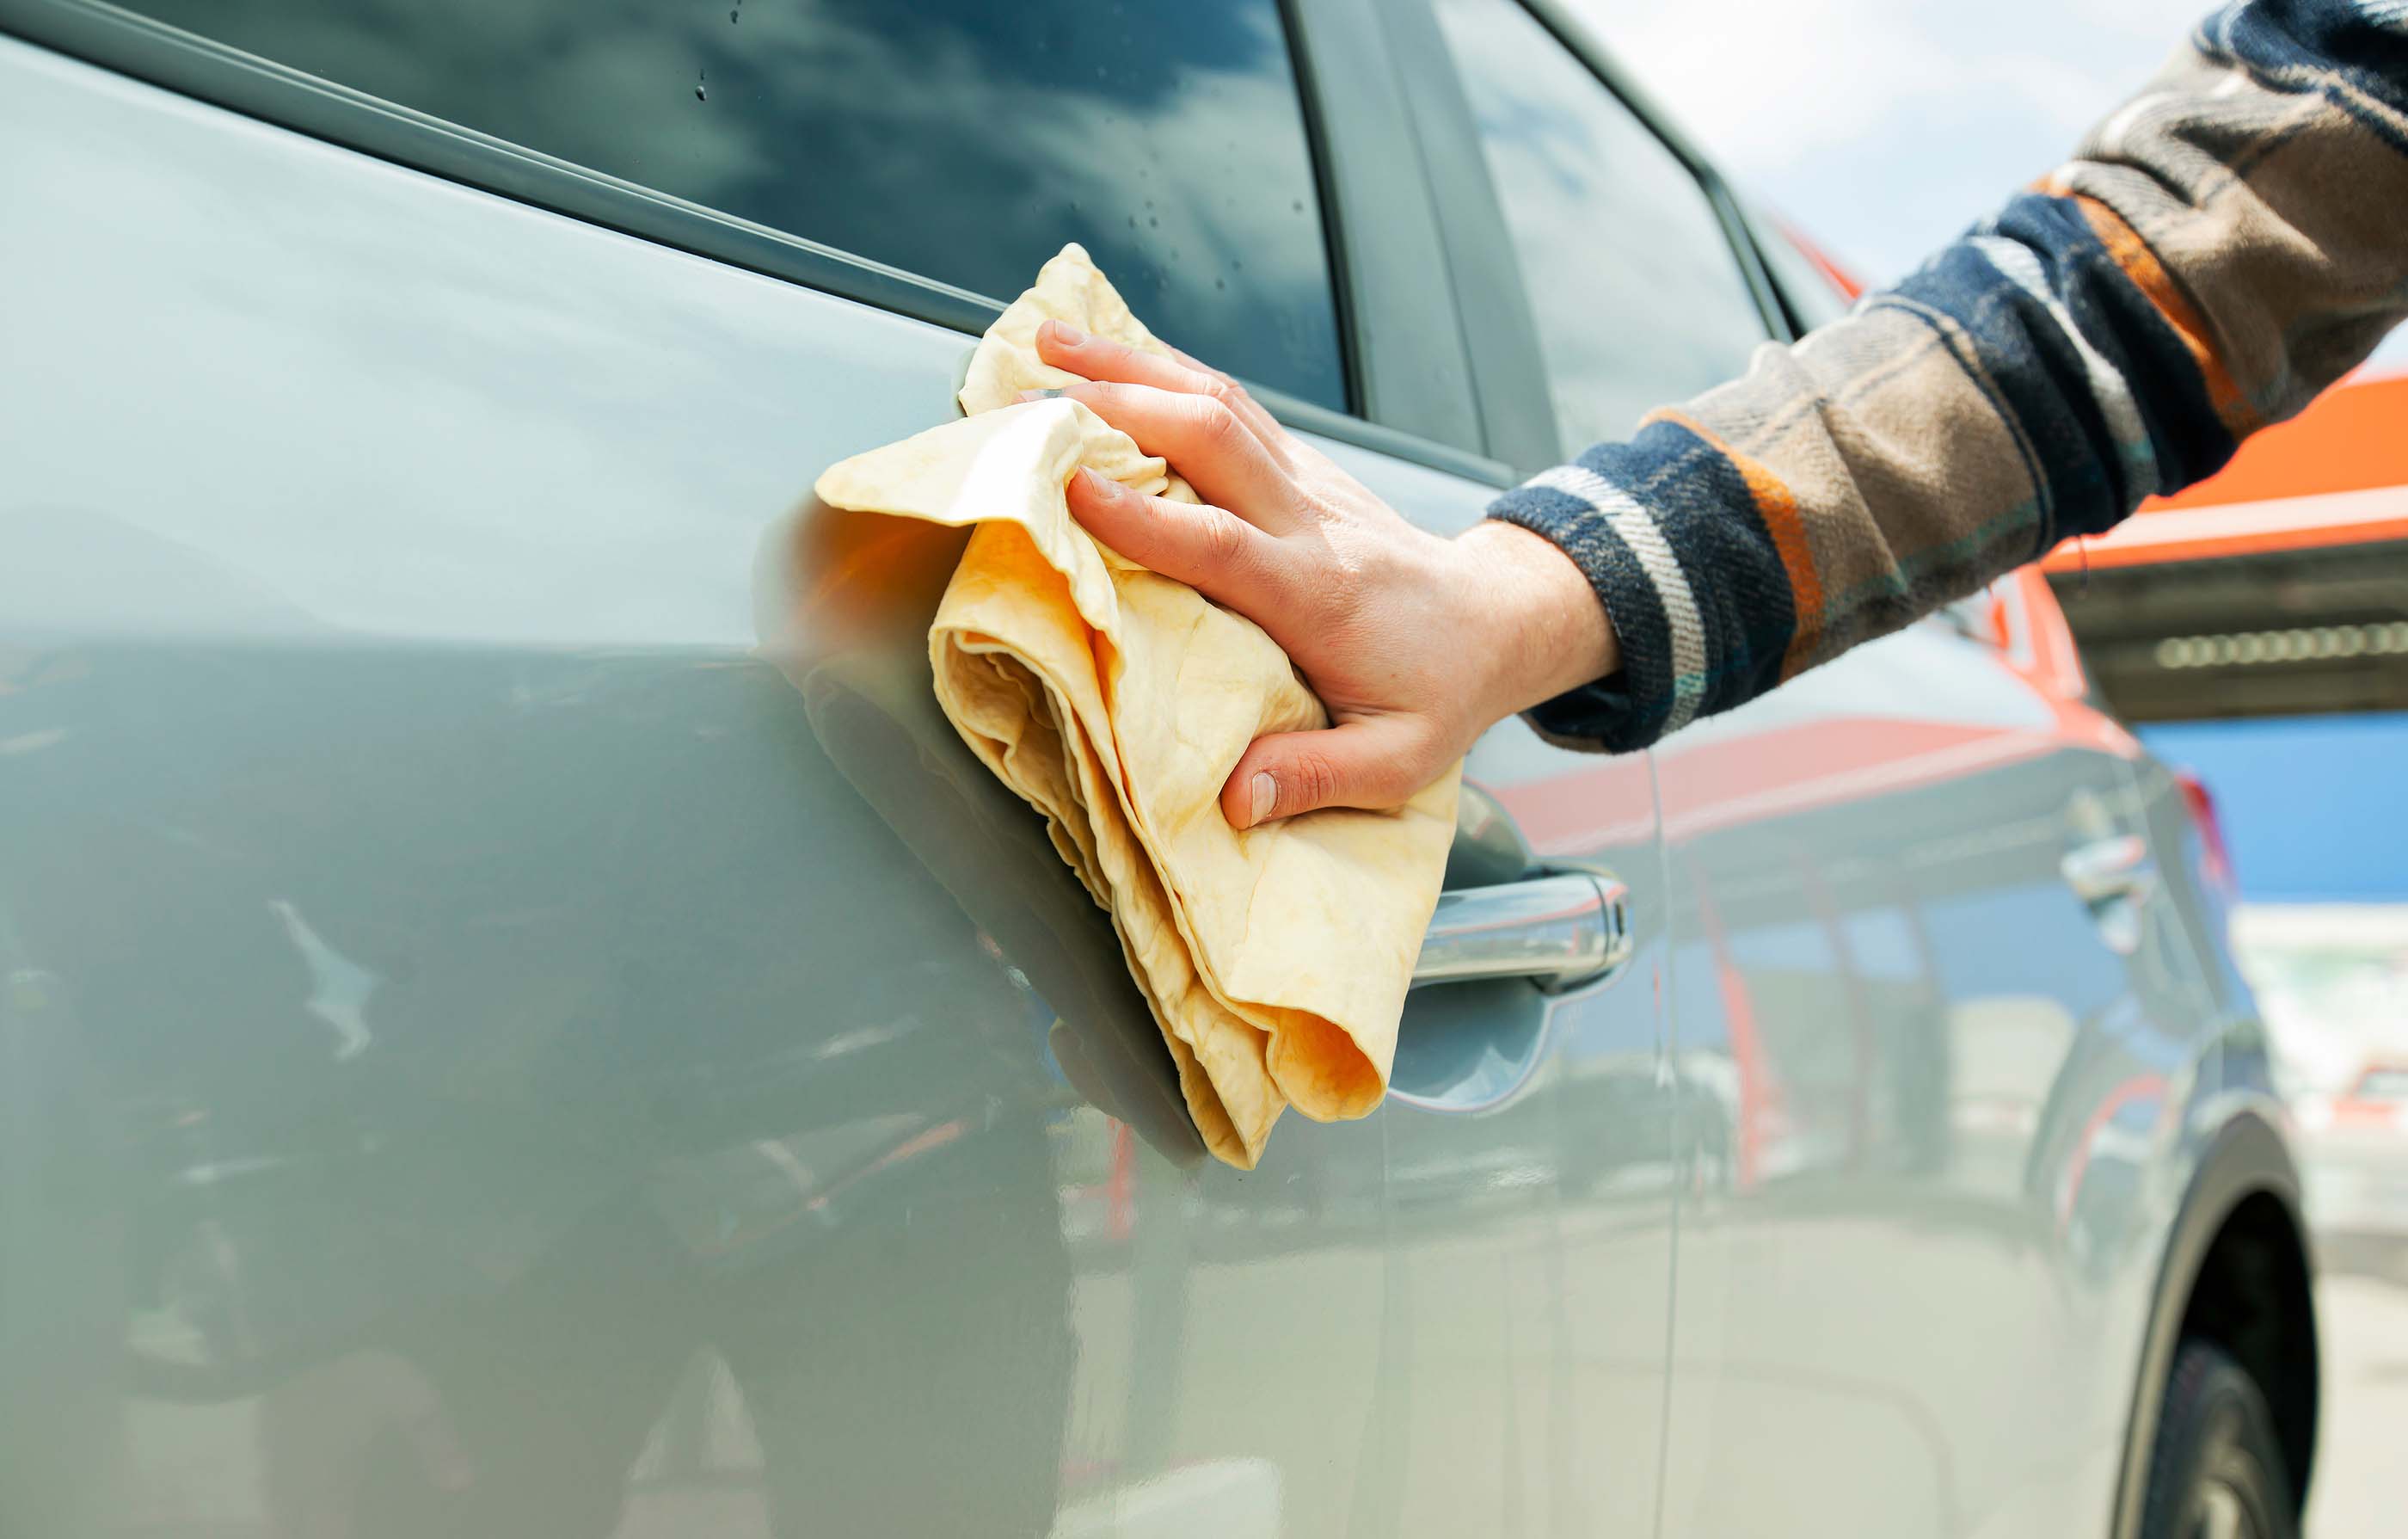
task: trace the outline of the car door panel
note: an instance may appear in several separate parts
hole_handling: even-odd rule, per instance
[[[2118,919],[2078,895],[2068,858],[2129,829],[2130,739],[2083,703],[2042,687],[1987,643],[1932,621],[1873,645],[1660,747],[1674,891],[1676,1057],[1728,1087],[1722,1149],[1689,1143],[1705,1163],[1681,1221],[1667,1518],[1670,1532],[1750,1531],[1794,1513],[1865,1534],[2058,1532],[2095,1524],[2108,1505],[2128,1371],[2155,1279],[2152,1237],[2166,1219],[2185,1110],[2198,1085],[2200,1023],[2154,942],[2123,948]]]
[[[1401,1105],[1356,1125],[1287,1120],[1254,1172],[1204,1160],[1105,920],[934,709],[918,626],[951,565],[945,537],[864,532],[803,495],[818,467],[943,416],[963,337],[438,180],[0,38],[9,141],[0,272],[52,304],[13,316],[0,418],[17,476],[4,502],[6,670],[9,1147],[34,1154],[6,1195],[7,1514],[50,1532],[1159,1532],[1209,1516],[1222,1532],[1443,1532],[1516,1513],[1650,1512],[1670,1241],[1662,1164],[1612,1155],[1613,1275],[1566,1281],[1555,1136],[1566,1081],[1661,1055],[1660,995],[1632,980],[1567,1000],[1407,1014],[1408,1043],[1455,1029],[1457,1058],[1526,1036],[1531,1071],[1512,1095],[1471,1114]],[[1509,723],[1473,767],[1543,830],[1541,853],[1657,865],[1645,777],[1561,754]],[[1462,528],[1491,489],[1343,443],[1321,446],[1430,528]],[[1610,1391],[1568,1373],[1571,1343],[1589,1343]],[[1591,1326],[1566,1315],[1583,1292],[1623,1307]],[[1655,1081],[1617,1067],[1625,1103]]]
[[[1288,1123],[1254,1173],[1204,1162],[1104,919],[934,712],[917,627],[945,567],[848,550],[802,496],[818,467],[942,417],[963,338],[394,167],[0,39],[7,157],[0,269],[45,306],[13,315],[0,401],[7,448],[7,967],[19,983],[9,1137],[38,1157],[7,1199],[7,1517],[51,1532],[1159,1532],[1162,1480],[1233,1525],[1333,1522],[1387,1474],[1371,1425],[1385,1306],[1382,1126]]]

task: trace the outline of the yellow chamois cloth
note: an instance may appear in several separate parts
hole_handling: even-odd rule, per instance
[[[1322,1121],[1367,1115],[1384,1096],[1402,1005],[1452,839],[1459,765],[1396,811],[1323,810],[1240,832],[1227,825],[1217,798],[1228,773],[1257,735],[1326,726],[1327,716],[1282,650],[1254,624],[1105,548],[1068,515],[1064,487],[1082,465],[1146,494],[1197,500],[1184,482],[1083,406],[1065,398],[1016,403],[1019,392],[1074,382],[1036,357],[1034,331],[1048,317],[1147,351],[1165,352],[1077,245],[1069,245],[992,325],[975,351],[960,397],[967,417],[829,467],[815,489],[831,507],[976,527],[929,631],[935,689],[945,713],[991,771],[1045,815],[1054,844],[1113,919],[1133,975],[1168,1043],[1186,1101],[1209,1150],[1230,1164],[1252,1169],[1285,1105]]]

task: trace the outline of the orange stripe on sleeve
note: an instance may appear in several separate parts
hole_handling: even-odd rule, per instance
[[[2224,425],[2238,440],[2265,424],[2213,347],[2207,324],[2138,232],[2109,205],[2089,195],[2072,191],[2053,175],[2035,183],[2037,192],[2072,201],[2122,272],[2143,292],[2178,335],[2199,367],[2211,401]]]
[[[1735,449],[1726,440],[1685,411],[1668,408],[1650,412],[1647,419],[1670,421],[1697,435],[1727,459],[1739,472],[1780,556],[1792,596],[1796,625],[1791,641],[1784,653],[1781,675],[1784,681],[1800,671],[1819,642],[1824,625],[1825,597],[1795,494],[1770,467]]]

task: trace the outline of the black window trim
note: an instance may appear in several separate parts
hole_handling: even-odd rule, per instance
[[[1742,206],[1739,217],[1757,252],[1757,260],[1764,268],[1770,286],[1777,297],[1783,313],[1785,339],[1796,340],[1813,328],[1804,321],[1805,312],[1790,284],[1774,270],[1770,257],[1764,254],[1776,242],[1788,241],[1779,220],[1758,201]],[[1806,260],[1804,252],[1799,252],[1799,260]],[[1791,251],[1796,252],[1795,242],[1790,243]],[[1843,299],[1839,302],[1845,308],[1847,302]]]
[[[0,0],[0,32],[164,88],[366,154],[659,244],[976,337],[1000,312],[1002,301],[670,195],[380,98],[97,0]],[[1250,382],[1249,389],[1290,426],[1492,485],[1509,484],[1506,467],[1463,447],[1430,439]],[[1348,276],[1339,266],[1346,247],[1323,165],[1310,80],[1297,59],[1333,268],[1344,369],[1353,399],[1355,350],[1348,335]]]
[[[1455,62],[1430,0],[1394,0],[1388,15],[1398,51],[1415,77],[1415,105],[1428,118],[1427,135],[1461,146],[1461,151],[1431,168],[1446,220],[1450,252],[1457,254],[1458,300],[1468,315],[1485,309],[1487,322],[1473,331],[1483,351],[1473,367],[1492,452],[1525,475],[1560,462],[1589,446],[1562,442],[1527,293]],[[1679,161],[1698,185],[1718,221],[1770,340],[1790,341],[1796,334],[1738,202],[1718,171],[1623,70],[1587,28],[1557,0],[1513,0]]]
[[[1487,448],[1425,154],[1379,12],[1385,0],[1284,0],[1337,276],[1356,415],[1478,455]],[[1504,467],[1488,462],[1489,479],[1504,484]]]
[[[1381,9],[1394,56],[1411,105],[1433,195],[1439,206],[1446,263],[1465,336],[1469,366],[1488,453],[1512,467],[1517,480],[1563,459],[1537,332],[1514,248],[1485,161],[1472,108],[1430,0],[1385,0]]]

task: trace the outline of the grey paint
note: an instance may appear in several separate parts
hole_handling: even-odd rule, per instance
[[[1359,1124],[1284,1123],[1254,1173],[1204,1159],[1108,930],[1025,814],[962,751],[928,698],[918,626],[951,556],[941,538],[888,545],[803,496],[820,466],[941,418],[964,337],[378,162],[0,38],[1,284],[0,430],[0,1530],[48,1534],[997,1532],[1701,1532],[1738,1514],[1851,1513],[1862,1533],[2102,1532],[2166,1233],[2218,1119],[2263,1109],[2217,1033],[2249,1026],[2193,881],[2153,826],[2186,942],[2114,956],[2052,874],[2076,793],[2128,822],[2143,783],[1994,654],[1933,626],[1885,642],[1655,756],[1584,759],[1500,726],[1469,766],[1493,825],[1463,855],[1491,883],[1514,862],[1611,872],[1629,885],[1632,959],[1617,981],[1552,999],[1510,980],[1416,991],[1388,1109]],[[1468,525],[1486,487],[1334,441],[1328,449],[1432,528]],[[1816,770],[1905,717],[1960,746]],[[2005,983],[1983,904],[2032,928]],[[2158,1107],[2124,1137],[2114,1092],[2154,1075]],[[1881,1492],[1833,1481],[1879,1459]]]
[[[2049,702],[2013,675],[1991,648],[1932,621],[1664,746],[1668,793],[1680,1060],[1729,1091],[1726,1160],[1682,1215],[1668,1507],[1670,1532],[1756,1532],[1794,1510],[1821,1512],[1844,1532],[1897,1534],[2101,1532],[2111,1503],[2161,1244],[2195,1155],[2194,1109],[2212,1099],[2211,1026],[2172,916],[2191,897],[2177,872],[2142,905],[2134,950],[2114,943],[2123,913],[2086,906],[2063,870],[2068,854],[2146,827],[2130,794],[2127,739],[2076,702]],[[1751,787],[1745,757],[1784,756],[1790,772]],[[1713,789],[1736,772],[1741,798]]]

